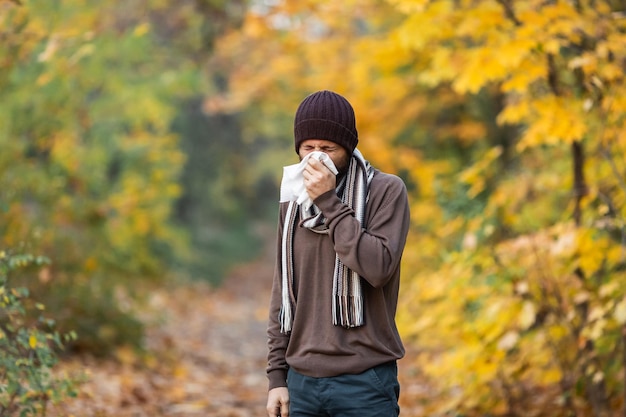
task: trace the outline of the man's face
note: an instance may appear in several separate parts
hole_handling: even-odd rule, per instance
[[[331,159],[339,172],[343,172],[348,168],[349,158],[347,150],[334,142],[321,139],[308,139],[301,143],[298,153],[301,161],[307,154],[316,151],[320,151],[326,153]]]

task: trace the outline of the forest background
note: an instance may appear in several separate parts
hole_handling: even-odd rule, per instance
[[[408,186],[413,222],[405,254],[398,322],[406,344],[420,351],[415,360],[436,393],[424,405],[429,415],[626,416],[626,279],[626,207],[626,2],[617,0],[476,0],[300,1],[144,0],[93,2],[78,0],[1,0],[0,15],[0,258],[7,261],[18,254],[33,254],[50,260],[39,266],[13,271],[2,291],[24,286],[62,332],[75,331],[77,338],[68,342],[69,353],[105,356],[118,345],[142,347],[143,324],[127,301],[138,300],[153,287],[205,280],[217,286],[230,267],[255,257],[265,238],[262,225],[273,224],[282,166],[294,163],[291,117],[303,96],[320,89],[332,89],[348,97],[356,110],[361,152],[378,168],[399,175]]]

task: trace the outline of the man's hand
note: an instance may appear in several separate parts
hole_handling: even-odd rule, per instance
[[[314,200],[321,195],[330,190],[334,190],[336,187],[336,177],[334,173],[320,161],[312,157],[310,157],[304,169],[303,174],[305,188],[310,198]]]
[[[269,417],[289,417],[289,398],[288,389],[285,387],[278,387],[270,390],[268,394],[267,413]]]

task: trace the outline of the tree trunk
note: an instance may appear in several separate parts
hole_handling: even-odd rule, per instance
[[[577,226],[580,226],[582,221],[582,200],[587,194],[587,188],[584,176],[584,160],[585,158],[583,146],[581,142],[576,141],[572,145],[573,167],[573,175],[574,179],[573,186],[573,191],[575,202],[574,212],[573,214],[574,220]]]

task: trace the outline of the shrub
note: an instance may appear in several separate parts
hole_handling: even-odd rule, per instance
[[[46,406],[51,402],[57,402],[67,396],[75,395],[74,388],[79,380],[68,377],[54,377],[51,371],[58,361],[58,350],[63,349],[64,344],[76,338],[75,333],[60,334],[54,330],[55,325],[54,321],[43,316],[44,306],[29,298],[29,291],[23,287],[12,287],[9,278],[11,271],[32,266],[39,266],[49,262],[46,258],[29,255],[18,255],[0,251],[0,416],[46,416]]]

